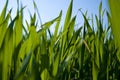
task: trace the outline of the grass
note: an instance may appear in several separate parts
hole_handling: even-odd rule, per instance
[[[117,13],[115,8],[111,6],[113,5],[116,6],[120,6],[118,5],[112,4],[111,0],[110,3],[111,15],[106,11],[102,11],[102,2],[100,3],[99,10],[99,15],[93,15],[93,17],[87,17],[87,13],[84,14],[81,10],[79,11],[82,15],[84,19],[84,24],[81,26],[76,30],[73,28],[75,28],[76,16],[71,17],[72,13],[73,0],[71,0],[70,4],[67,11],[65,20],[63,28],[59,31],[59,28],[61,20],[62,15],[62,11],[60,11],[60,14],[54,19],[41,25],[41,29],[39,31],[35,31],[38,26],[36,23],[36,17],[37,13],[39,15],[37,7],[34,1],[34,6],[37,11],[33,16],[31,14],[31,21],[29,25],[27,21],[26,20],[27,27],[28,29],[25,28],[23,22],[23,14],[24,7],[18,8],[17,11],[16,16],[12,21],[11,16],[11,10],[7,13],[6,14],[6,9],[8,4],[8,0],[7,0],[6,4],[4,7],[0,16],[0,76],[1,80],[103,80],[119,80],[120,72],[119,44],[117,46],[116,43],[119,43],[119,31],[119,26],[118,28],[119,22],[118,24],[119,20],[115,14]],[[107,27],[103,24],[104,20],[104,15],[106,15],[108,19],[108,22]],[[55,22],[55,29],[54,33],[51,33],[50,29],[49,29],[52,24],[54,24]],[[97,25],[96,29],[93,28]],[[24,35],[22,31],[26,32],[25,33]],[[96,25],[94,25],[95,21]],[[117,1],[116,4],[118,4]]]

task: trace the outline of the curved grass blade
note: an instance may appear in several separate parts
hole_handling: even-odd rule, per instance
[[[48,29],[54,22],[59,21],[59,17],[61,16],[58,16],[58,17],[52,20],[47,22],[40,26],[44,27],[43,28],[36,32],[40,33],[44,33],[43,32],[47,30],[45,29]]]

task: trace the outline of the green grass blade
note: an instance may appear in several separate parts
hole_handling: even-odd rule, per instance
[[[68,8],[65,19],[63,30],[64,32],[67,31],[69,26],[72,14],[72,10],[73,0],[71,0],[71,2]],[[63,56],[65,52],[65,50],[67,47],[66,41],[67,43],[66,39],[67,40],[66,36],[67,36],[67,32],[66,35],[63,36],[61,43],[62,43],[62,49],[61,56],[61,60],[63,60]]]
[[[101,0],[99,7],[99,16],[101,19],[102,13],[102,2]]]
[[[8,22],[10,17],[10,13],[9,12],[6,18],[2,24],[0,24],[0,48],[1,48],[5,35],[5,34],[7,30]]]
[[[58,17],[52,20],[47,22],[40,26],[44,27],[38,31],[37,30],[37,34],[38,32],[39,34],[44,32],[45,31],[55,22],[59,20],[59,15]]]
[[[13,35],[13,28],[9,27],[8,26],[6,33],[4,41],[4,54],[3,58],[4,56],[3,61],[3,67],[2,71],[3,69],[2,74],[3,72],[2,76],[2,80],[6,80],[9,79],[10,75],[9,72],[10,74],[9,68],[10,70],[12,66],[11,62],[12,64],[12,56],[14,49]]]
[[[109,3],[111,14],[112,18],[111,16],[112,27],[112,31],[114,35],[115,39],[116,42],[118,47],[119,47],[119,51],[120,49],[120,35],[119,37],[120,33],[119,31],[120,29],[120,21],[119,23],[120,19],[120,8],[119,10],[120,4],[120,0],[108,0],[109,2]],[[116,54],[119,56],[117,56],[120,62],[120,54]]]
[[[15,33],[15,46],[19,46],[18,45],[22,39],[22,24],[23,26],[22,22],[23,14],[21,10],[20,15],[18,12],[17,17],[17,19],[15,23],[15,29],[14,27]]]
[[[59,64],[60,54],[58,53],[55,59],[53,66],[53,72],[52,73],[54,77],[56,76],[58,71],[59,66],[60,62]]]
[[[43,69],[45,70],[41,73],[41,80],[50,80],[50,75],[47,69]]]
[[[32,51],[30,51],[24,60],[22,64],[21,68],[17,74],[14,79],[16,80],[20,80],[21,78],[22,76],[23,78],[23,75],[26,69],[31,57],[32,53]]]
[[[5,5],[0,16],[0,24],[4,21],[6,14],[8,2],[10,0],[7,0]]]
[[[59,15],[59,19],[58,19],[56,24],[54,33],[54,37],[56,37],[58,33],[58,30],[59,28],[62,15],[62,10]]]
[[[35,12],[33,16],[34,17],[30,16],[31,20],[30,26],[35,26],[36,18],[36,14]]]
[[[94,61],[92,63],[92,72],[93,80],[98,80],[98,69]]]
[[[62,30],[66,31],[66,29],[67,29],[71,18],[72,12],[72,8],[73,0],[71,0],[71,2],[69,6],[67,11],[65,20],[64,25],[64,29]]]
[[[69,30],[67,35],[68,41],[72,38],[74,29],[76,18],[76,16],[74,16],[70,22],[68,29]]]
[[[31,26],[30,29],[30,37],[32,44],[31,42],[32,46],[32,50],[34,50],[39,44],[39,37],[36,31],[36,30],[35,26]]]
[[[37,14],[40,21],[41,26],[42,24],[42,22],[40,14],[36,4],[34,0],[33,1],[34,8],[37,12]],[[40,27],[43,28],[43,26]]]
[[[85,26],[87,26],[88,32],[90,35],[94,32],[93,31],[88,21],[88,19],[87,19],[85,14],[83,14],[82,10],[81,12],[85,22]]]

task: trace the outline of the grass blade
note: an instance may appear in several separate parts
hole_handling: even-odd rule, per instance
[[[72,8],[73,0],[71,0],[71,2],[69,6],[67,11],[65,20],[64,24],[64,28],[63,31],[67,31],[65,30],[67,29],[71,18],[72,12]]]
[[[1,48],[5,35],[5,34],[7,30],[8,22],[10,17],[10,13],[9,12],[6,18],[2,24],[0,24],[0,48]]]
[[[8,2],[8,0],[7,0],[5,5],[0,16],[0,24],[4,21],[6,14]]]
[[[119,16],[120,12],[120,8],[119,10],[120,4],[120,0],[108,0],[109,2],[109,3],[111,14],[112,18],[111,16],[112,27],[112,31],[114,35],[117,45],[119,48],[120,51],[120,35],[119,37],[120,33],[119,31],[120,29],[120,21],[119,23],[120,19],[120,14]],[[116,55],[119,55],[117,56],[120,62],[120,53]]]
[[[32,53],[32,51],[30,51],[24,60],[21,68],[17,74],[14,79],[16,80],[20,80],[24,73],[30,60]]]
[[[22,22],[23,14],[21,10],[20,15],[18,12],[17,17],[17,19],[15,23],[15,29],[14,27],[15,33],[15,46],[19,46],[18,45],[22,39],[22,24],[23,26]]]

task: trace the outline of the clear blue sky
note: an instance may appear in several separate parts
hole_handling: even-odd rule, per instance
[[[43,23],[52,19],[58,16],[61,9],[63,12],[63,16],[62,21],[64,21],[64,18],[68,7],[71,0],[34,0],[36,3],[39,10],[40,15]],[[107,5],[107,0],[77,0],[73,0],[73,16],[77,14],[77,22],[78,23],[82,23],[82,19],[83,20],[81,15],[79,11],[78,15],[77,13],[78,11],[78,9],[82,8],[82,11],[84,11],[88,10],[89,15],[91,15],[93,12],[93,14],[97,14],[98,12],[99,5],[100,1],[104,2],[103,3],[103,8],[107,8],[108,10]],[[29,14],[28,10],[29,11],[33,14],[34,13],[33,0],[19,0],[23,5],[24,6],[26,5],[27,6],[24,10],[24,18],[28,20],[29,22]],[[11,8],[13,8],[12,15],[14,17],[15,17],[17,6],[17,0],[9,0],[9,3],[7,11]],[[6,1],[7,0],[0,0],[0,14],[1,12],[1,11]]]

